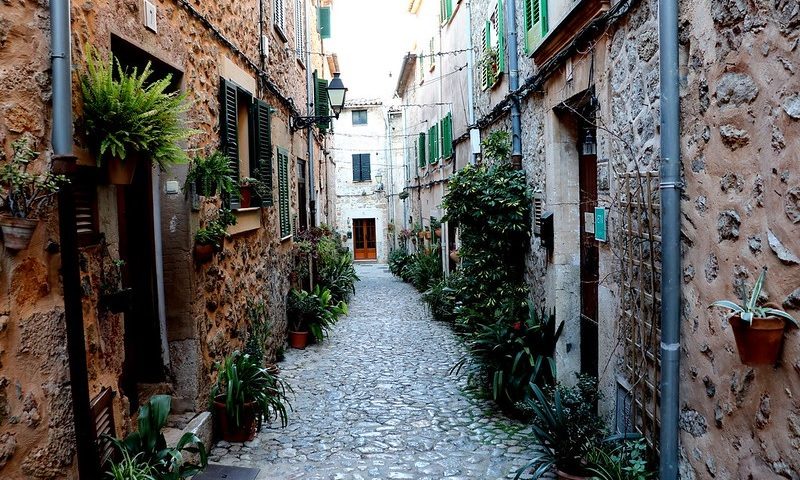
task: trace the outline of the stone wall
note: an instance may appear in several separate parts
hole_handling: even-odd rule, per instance
[[[159,175],[166,306],[166,329],[171,361],[168,380],[181,408],[204,408],[213,375],[213,362],[242,345],[246,330],[245,299],[262,298],[267,304],[272,327],[267,354],[272,360],[283,346],[286,326],[285,305],[291,261],[291,240],[279,241],[277,206],[255,212],[259,228],[234,235],[211,263],[197,266],[191,257],[192,238],[202,216],[217,203],[202,203],[199,212],[193,212],[184,194],[165,194],[166,181],[184,182],[186,166],[178,166]],[[41,223],[29,248],[16,254],[2,249],[0,257],[0,476],[4,478],[74,479],[74,436],[68,378],[62,293],[60,288],[57,220],[55,212]],[[251,63],[230,49],[233,44],[253,63],[258,64],[258,0],[192,3],[158,0],[158,34],[144,28],[141,1],[79,1],[72,2],[74,112],[76,153],[81,164],[94,165],[83,138],[78,74],[83,71],[87,44],[106,54],[115,35],[179,70],[183,75],[182,88],[191,94],[187,122],[200,132],[185,145],[190,154],[219,146],[219,79],[227,61],[255,76]],[[49,12],[45,2],[0,3],[0,150],[9,156],[11,142],[24,135],[34,149],[43,153],[34,168],[46,169],[50,156]],[[124,318],[98,307],[101,263],[117,257],[117,186],[98,185],[99,226],[110,246],[107,256],[100,246],[81,248],[80,263],[90,396],[109,386],[117,393],[114,406],[118,436],[129,430],[128,401],[119,384],[124,356]],[[300,108],[306,103],[305,70],[285,48],[293,43],[294,2],[287,2],[287,44],[268,21],[264,31],[271,38],[267,65],[269,79]],[[273,144],[290,150],[291,212],[297,214],[296,158],[308,158],[305,135],[289,131],[290,110],[261,85],[258,94],[276,109],[273,119]],[[217,27],[224,39],[211,33],[190,7]],[[322,137],[316,137],[314,159],[322,159]],[[309,6],[311,33],[316,32],[316,9]],[[316,187],[324,186],[325,170],[316,169]],[[322,56],[313,56],[311,68],[323,70]],[[265,18],[272,19],[271,2],[265,2]]]

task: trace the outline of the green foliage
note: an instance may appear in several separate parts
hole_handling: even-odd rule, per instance
[[[270,374],[258,361],[247,354],[236,351],[224,359],[218,366],[217,380],[211,392],[211,401],[218,399],[224,401],[228,418],[234,421],[237,426],[242,426],[241,418],[246,404],[253,402],[257,405],[256,416],[257,428],[260,429],[264,420],[278,419],[283,428],[288,424],[287,405],[291,408],[287,398],[287,392],[292,392],[291,387],[276,375]]]
[[[426,291],[422,295],[423,299],[429,306],[432,316],[436,319],[442,321],[451,322],[455,321],[455,309],[457,298],[457,290],[453,287],[458,283],[460,275],[457,273],[451,273],[449,277],[445,278],[434,284]]]
[[[232,175],[229,158],[220,151],[215,151],[207,156],[198,155],[191,160],[184,188],[185,192],[190,192],[190,186],[194,184],[197,189],[197,194],[203,196],[215,196],[219,193],[233,196],[238,195],[238,186]]]
[[[355,292],[355,282],[359,280],[355,270],[352,258],[348,251],[331,260],[325,261],[320,257],[319,275],[318,284],[330,290],[333,302],[337,302],[342,301],[347,303]]]
[[[155,395],[144,405],[140,407],[137,423],[139,428],[127,436],[124,440],[112,439],[116,447],[123,453],[145,465],[149,466],[153,477],[157,480],[176,480],[193,476],[202,471],[207,465],[208,461],[205,447],[201,440],[194,434],[190,432],[185,433],[174,448],[167,446],[166,440],[161,430],[165,426],[171,405],[171,397],[167,395]],[[183,451],[198,454],[200,459],[200,465],[196,465],[185,462],[183,456]]]
[[[293,331],[310,331],[317,341],[322,341],[329,330],[335,325],[339,317],[348,313],[348,306],[344,301],[335,302],[329,289],[316,285],[312,292],[293,289],[290,294],[287,304],[287,308],[292,324]]]
[[[249,328],[245,345],[245,353],[249,355],[257,364],[263,366],[265,354],[265,345],[269,337],[271,326],[266,307],[266,303],[262,300],[252,300],[248,299],[246,311],[249,323]]]
[[[527,402],[532,398],[534,385],[550,385],[555,379],[555,365],[554,356],[556,343],[563,330],[564,323],[556,327],[555,314],[538,313],[530,306],[528,318],[512,323],[501,321],[480,326],[479,330],[468,336],[468,352],[451,371],[458,373],[463,367],[470,377],[469,385],[481,385],[480,380],[486,381],[493,400],[506,409],[516,408],[519,402]]]
[[[525,256],[530,237],[530,208],[532,193],[526,181],[524,172],[504,163],[497,163],[492,165],[468,166],[453,175],[449,183],[449,190],[442,204],[447,213],[446,220],[459,223],[461,244],[459,248],[463,277],[458,288],[459,306],[457,310],[460,325],[467,331],[477,329],[479,325],[492,323],[503,320],[523,318],[527,313],[527,288],[523,280]]]
[[[124,159],[132,152],[138,152],[148,157],[161,168],[185,161],[187,157],[177,143],[191,136],[195,132],[184,127],[180,118],[188,108],[185,91],[168,93],[171,83],[171,75],[159,80],[151,81],[152,70],[149,63],[142,71],[125,69],[112,54],[106,59],[100,58],[94,49],[88,46],[87,71],[80,76],[80,82],[87,135],[97,156],[98,166],[107,155]]]
[[[423,292],[427,290],[433,285],[443,278],[442,263],[438,245],[434,245],[429,249],[421,251],[411,256],[411,257],[401,272],[401,276],[405,281],[409,281],[418,291]]]
[[[800,326],[795,318],[786,312],[778,309],[761,306],[757,304],[762,291],[764,282],[766,277],[767,267],[763,267],[760,275],[755,284],[748,300],[744,305],[740,305],[732,301],[724,300],[714,302],[711,306],[727,309],[740,316],[741,320],[751,327],[753,318],[761,318],[773,316],[781,318],[788,322],[790,322],[796,327]]]
[[[542,448],[526,466],[517,471],[515,479],[519,478],[526,470],[533,469],[533,479],[539,479],[554,467],[566,473],[579,476],[589,474],[585,460],[589,454],[599,445],[604,435],[605,425],[601,418],[595,413],[596,405],[600,397],[597,388],[597,381],[588,376],[580,376],[576,387],[569,387],[560,384],[546,393],[538,385],[531,385],[533,399],[525,403],[534,415],[533,436]]]
[[[62,175],[56,175],[49,171],[42,173],[28,172],[29,165],[40,155],[29,147],[27,139],[19,139],[12,142],[13,156],[9,162],[0,167],[0,209],[8,212],[11,216],[26,219],[35,219],[45,214],[51,205],[54,197],[62,185],[69,181]]]
[[[481,143],[482,150],[484,158],[491,159],[497,161],[503,161],[508,159],[511,154],[512,145],[510,133],[505,130],[495,130],[488,135]]]
[[[400,276],[403,269],[409,261],[411,257],[406,251],[407,250],[401,248],[392,250],[389,255],[388,265],[391,273],[396,276]]]
[[[109,468],[106,474],[107,478],[113,480],[156,480],[153,470],[149,465],[140,461],[140,455],[132,456],[126,449],[122,449],[122,459],[118,462],[110,461]]]
[[[596,480],[652,480],[656,478],[656,472],[650,467],[648,447],[644,439],[638,438],[631,441],[624,441],[620,442],[608,440],[588,454],[587,458],[589,466],[588,470]]]
[[[215,217],[207,221],[205,226],[198,229],[195,235],[195,242],[199,245],[214,245],[216,249],[221,249],[223,239],[229,237],[227,231],[227,227],[236,224],[236,217],[229,209],[221,208]]]

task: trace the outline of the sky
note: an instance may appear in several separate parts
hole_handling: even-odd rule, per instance
[[[411,43],[413,36],[406,33],[411,24],[410,15],[407,10],[409,0],[335,0],[332,4],[332,38],[326,41],[326,51],[338,54],[342,82],[348,88],[347,99],[368,98],[388,99],[392,96],[403,57],[412,47]]]

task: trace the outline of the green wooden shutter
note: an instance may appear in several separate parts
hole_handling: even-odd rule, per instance
[[[548,0],[539,0],[538,4],[539,6],[539,20],[541,24],[541,31],[543,38],[549,30],[548,13]]]
[[[267,103],[261,100],[256,100],[255,105],[255,116],[256,120],[255,137],[257,165],[255,171],[257,172],[254,176],[258,178],[264,185],[264,192],[262,192],[261,201],[261,206],[273,206],[273,178],[272,155],[271,128],[271,108]]]
[[[331,38],[331,7],[319,7],[318,12],[318,20],[319,32],[322,39],[327,39]]]
[[[288,237],[291,233],[290,203],[289,192],[288,163],[288,152],[279,147],[278,153],[279,195],[279,212],[280,234],[281,238]]]
[[[371,181],[371,173],[370,154],[366,154],[361,154],[360,167],[360,175],[361,181]]]
[[[352,154],[352,159],[353,181],[356,182],[361,181],[361,165],[360,167],[361,158],[360,154]]]
[[[452,114],[449,114],[444,117],[441,122],[441,149],[443,158],[449,158],[452,154]]]
[[[492,78],[492,71],[491,66],[487,63],[482,66],[481,73],[481,84],[483,88],[488,88],[493,83]],[[491,24],[489,20],[486,20],[484,27],[484,51],[488,51],[492,49],[491,38]]]
[[[418,153],[418,163],[420,167],[424,167],[426,163],[426,147],[425,143],[426,139],[426,134],[423,132],[419,134],[418,145],[419,148]]]
[[[498,23],[497,27],[498,43],[497,47],[498,49],[498,72],[505,72],[506,43],[505,34],[505,13],[503,0],[498,0],[497,9],[498,7]]]
[[[239,165],[238,124],[238,90],[235,84],[223,78],[221,81],[220,116],[221,150],[228,157],[231,175],[238,183],[240,170]],[[232,209],[239,209],[241,204],[239,197],[235,195],[229,198],[229,204]]]
[[[325,79],[317,78],[315,72],[314,76],[315,88],[315,115],[320,116],[330,116],[330,104],[327,91],[328,81]],[[326,121],[318,123],[319,131],[325,133],[330,126],[330,120],[326,120]]]
[[[547,0],[525,0],[525,53],[530,55],[546,35],[548,31],[547,10]]]
[[[429,135],[431,145],[430,149],[429,162],[433,164],[437,162],[440,156],[439,145],[440,141],[439,136],[439,125],[435,124],[430,128]]]

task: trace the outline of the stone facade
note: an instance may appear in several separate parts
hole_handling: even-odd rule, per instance
[[[330,77],[316,25],[317,1],[286,2],[286,22],[282,32],[273,25],[273,2],[252,0],[195,3],[167,0],[157,1],[157,33],[145,28],[142,1],[79,1],[71,1],[75,142],[79,165],[94,166],[83,135],[78,77],[83,70],[89,45],[103,55],[123,45],[162,63],[180,75],[180,88],[189,94],[188,124],[199,132],[185,144],[190,154],[219,148],[220,78],[233,79],[275,108],[272,118],[272,145],[288,150],[291,217],[311,206],[298,204],[297,159],[313,160],[318,222],[326,222],[334,190],[324,152],[327,139],[315,130],[310,153],[305,131],[294,132],[290,127],[290,116],[307,113],[306,69],[316,69],[320,77]],[[193,210],[191,200],[171,185],[183,185],[187,166],[178,166],[161,173],[153,170],[152,199],[160,215],[154,216],[155,263],[162,273],[155,299],[162,304],[160,340],[164,372],[163,382],[138,391],[171,391],[178,410],[204,410],[213,378],[213,363],[243,344],[247,334],[246,300],[260,299],[266,302],[272,329],[266,353],[271,360],[283,346],[286,328],[285,305],[292,259],[292,240],[279,238],[277,206],[236,212],[239,221],[220,253],[204,266],[192,261],[193,235],[203,218],[220,206],[218,200],[201,198]],[[41,222],[29,248],[16,254],[3,249],[0,259],[0,474],[5,478],[74,479],[74,436],[68,374],[60,264],[57,216],[55,212]],[[0,148],[7,157],[13,139],[29,137],[31,146],[42,153],[34,168],[47,169],[50,157],[50,116],[49,13],[46,2],[4,3],[0,9]],[[115,392],[114,413],[117,435],[129,430],[134,391],[124,389],[126,323],[135,319],[109,312],[98,303],[98,293],[110,260],[121,255],[119,196],[122,188],[101,183],[96,184],[98,227],[109,247],[90,245],[80,248],[82,300],[91,397],[107,386]],[[311,61],[297,61],[293,46],[296,33],[294,9],[297,4],[306,6]],[[263,31],[269,51],[260,59],[259,3],[264,5]],[[273,185],[277,201],[277,173]]]

